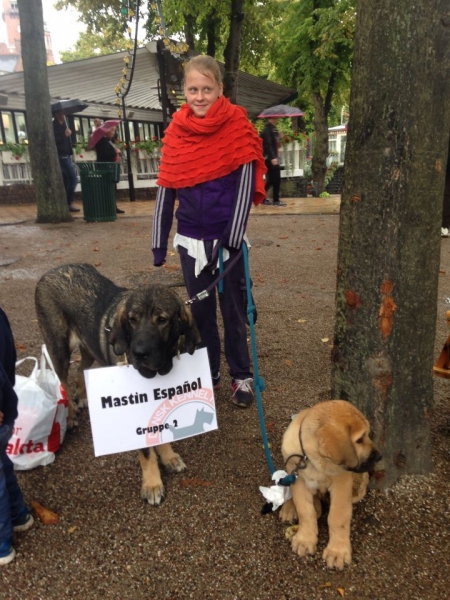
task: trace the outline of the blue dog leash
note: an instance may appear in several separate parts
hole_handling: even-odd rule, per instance
[[[271,475],[276,471],[271,454],[266,430],[261,393],[265,390],[265,382],[259,373],[259,366],[257,352],[255,328],[254,315],[256,310],[251,291],[251,284],[248,254],[248,249],[246,243],[242,242],[241,248],[229,263],[224,270],[223,251],[223,247],[219,248],[218,256],[219,268],[219,277],[205,290],[188,300],[185,304],[192,304],[207,297],[215,287],[218,287],[219,294],[223,293],[224,277],[233,266],[243,254],[247,299],[247,313],[250,330],[252,355],[253,359],[254,381],[257,408],[265,456]],[[297,476],[296,471],[277,481],[277,485],[289,486],[295,482]],[[262,512],[270,512],[266,508],[265,506]]]
[[[242,242],[242,250],[244,261],[246,286],[247,300],[247,314],[250,327],[251,345],[253,359],[254,381],[254,385],[256,396],[258,415],[259,419],[264,450],[269,469],[272,475],[275,471],[273,462],[269,446],[264,416],[261,393],[265,390],[265,381],[259,374],[259,368],[256,343],[256,339],[254,319],[254,314],[256,309],[251,292],[251,285],[248,256],[248,249],[246,243]]]

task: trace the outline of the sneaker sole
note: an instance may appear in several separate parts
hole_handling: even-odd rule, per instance
[[[253,400],[251,400],[248,404],[246,403],[239,403],[233,396],[231,400],[234,405],[240,408],[249,408],[252,404]]]
[[[12,552],[7,556],[3,557],[0,557],[0,566],[8,564],[13,561],[16,556],[16,552],[15,552],[14,548],[12,548]]]
[[[29,512],[29,519],[23,524],[15,526],[13,526],[13,530],[16,532],[21,532],[26,531],[32,527],[34,523],[34,519],[32,515]]]

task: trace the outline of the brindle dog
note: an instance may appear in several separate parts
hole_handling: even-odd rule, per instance
[[[145,378],[153,378],[156,374],[165,375],[171,370],[173,358],[180,352],[193,353],[201,339],[190,311],[174,291],[160,284],[147,284],[130,290],[116,285],[88,264],[68,264],[49,270],[38,282],[35,294],[36,311],[40,328],[54,365],[69,400],[68,427],[77,425],[76,417],[77,405],[72,398],[68,383],[68,376],[71,353],[78,347],[81,354],[77,380],[76,396],[79,406],[87,406],[84,373],[96,361],[102,366],[111,366],[123,361],[125,357]],[[164,498],[164,488],[159,470],[157,457],[153,448],[147,448],[139,451],[143,480],[141,494],[143,499],[154,505],[159,505]],[[182,458],[172,450],[169,443],[155,447],[163,465],[169,472],[182,472],[186,467]]]

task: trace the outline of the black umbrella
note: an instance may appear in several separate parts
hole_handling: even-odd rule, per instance
[[[257,118],[267,118],[274,117],[278,118],[289,117],[295,117],[304,116],[305,113],[298,108],[285,105],[281,104],[266,109],[259,114]]]
[[[67,100],[62,100],[51,104],[51,109],[52,113],[54,113],[62,110],[65,115],[69,115],[80,112],[84,110],[88,107],[88,104],[84,103],[77,99],[65,99]]]

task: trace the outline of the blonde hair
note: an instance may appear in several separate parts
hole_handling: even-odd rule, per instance
[[[189,72],[194,70],[199,72],[203,75],[210,78],[214,79],[219,86],[222,84],[222,78],[219,66],[215,59],[208,55],[199,55],[190,59],[184,69],[185,78]]]

